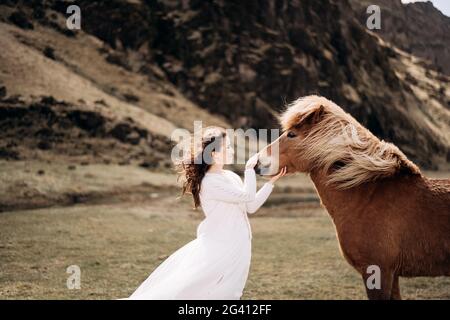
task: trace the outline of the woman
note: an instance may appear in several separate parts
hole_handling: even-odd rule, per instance
[[[184,180],[182,195],[188,193],[192,194],[195,208],[201,206],[206,218],[197,227],[197,238],[176,251],[157,267],[153,272],[128,299],[184,299],[188,300],[201,299],[207,300],[218,299],[240,299],[248,276],[251,257],[251,231],[247,213],[255,213],[268,198],[272,191],[274,182],[286,174],[285,167],[256,193],[256,177],[254,169],[258,159],[258,153],[246,162],[244,183],[236,173],[223,169],[223,165],[232,163],[234,153],[230,141],[224,129],[217,127],[207,127],[202,135],[201,152],[196,155],[191,152],[189,161],[180,163]]]

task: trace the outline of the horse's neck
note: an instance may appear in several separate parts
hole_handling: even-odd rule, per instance
[[[325,175],[320,172],[311,172],[310,176],[315,185],[317,191],[323,204],[332,218],[337,228],[338,227],[346,223],[346,221],[351,221],[354,216],[359,213],[364,205],[370,198],[373,188],[358,188],[360,187],[344,190],[338,190],[332,186],[326,184]]]

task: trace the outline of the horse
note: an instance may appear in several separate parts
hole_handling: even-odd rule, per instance
[[[286,167],[288,174],[299,172],[307,173],[313,182],[323,207],[327,210],[334,224],[341,253],[345,259],[361,276],[364,283],[368,299],[373,300],[401,299],[399,277],[440,276],[450,276],[450,179],[430,179],[424,176],[418,167],[411,161],[393,144],[379,139],[338,105],[324,97],[313,95],[299,98],[291,103],[277,116],[283,131],[276,140],[261,150],[255,170],[260,174],[271,177],[279,172],[279,168]],[[378,269],[378,286],[373,276]]]

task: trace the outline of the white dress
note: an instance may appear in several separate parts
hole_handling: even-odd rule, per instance
[[[197,229],[197,238],[177,250],[158,266],[128,299],[203,300],[237,300],[241,298],[248,275],[251,258],[251,242],[252,236],[251,229],[247,214],[256,212],[268,198],[273,189],[273,185],[269,181],[256,193],[256,177],[254,169],[246,169],[245,173],[244,184],[238,174],[226,169],[221,173],[206,173],[201,183],[200,200],[205,217]]]

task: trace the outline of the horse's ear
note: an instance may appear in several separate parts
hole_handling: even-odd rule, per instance
[[[319,105],[319,106],[308,111],[300,115],[299,116],[297,121],[295,127],[300,127],[306,124],[311,125],[318,123],[323,117],[325,113],[325,109],[323,105]]]

